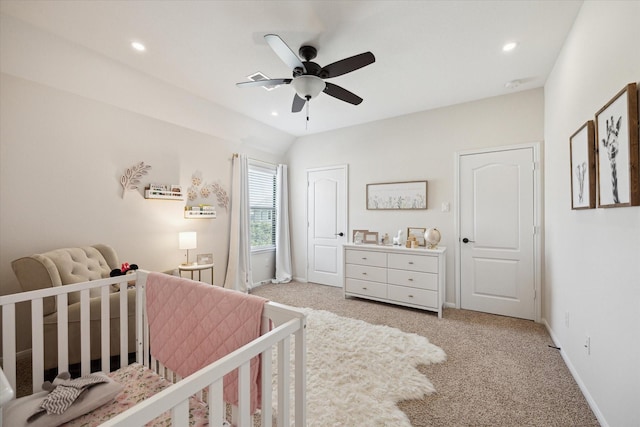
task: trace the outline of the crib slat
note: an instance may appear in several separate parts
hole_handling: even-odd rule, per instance
[[[144,291],[144,283],[147,277],[147,273],[138,272],[136,282],[136,344],[136,359],[138,363],[141,363],[148,367],[149,366],[148,343],[148,326],[146,320],[146,313],[144,305],[145,298]],[[139,338],[144,336],[144,339]]]
[[[80,333],[83,338],[81,341],[81,375],[84,376],[90,374],[90,343],[91,339],[90,332],[90,291],[87,289],[80,291]]]
[[[262,378],[261,382],[262,386],[262,402],[264,402],[261,409],[261,427],[272,427],[272,418],[273,412],[271,403],[273,398],[272,387],[272,358],[273,348],[269,348],[261,354],[262,366],[261,372]]]
[[[103,372],[110,372],[110,314],[109,287],[102,287],[100,290],[100,303],[101,341],[101,368]]]
[[[58,355],[58,372],[68,372],[68,359],[69,361],[68,352],[68,294],[59,294],[56,299],[58,319],[57,327],[58,345],[57,351]]]
[[[295,413],[296,427],[306,427],[306,341],[306,320],[303,320],[302,328],[294,333],[295,349],[295,406]]]
[[[120,312],[119,316],[120,326],[120,365],[125,367],[128,363],[128,312],[127,301],[128,291],[127,293],[128,285],[126,281],[120,285],[119,292],[120,296],[119,300],[120,304]]]
[[[219,379],[209,386],[207,396],[207,401],[209,409],[209,426],[222,426],[226,415],[226,411],[223,402],[223,380]]]
[[[240,366],[238,370],[238,406],[239,410],[238,419],[238,426],[243,427],[249,427],[251,422],[250,411],[250,361],[247,361]]]
[[[17,390],[16,385],[16,336],[15,327],[16,323],[15,316],[15,304],[8,304],[2,307],[2,318],[3,370],[6,377],[11,387],[14,391]]]
[[[277,426],[284,426],[289,425],[290,409],[290,338],[288,336],[278,343],[278,413]]]
[[[187,399],[179,403],[171,409],[172,425],[178,427],[189,427],[189,400]]]
[[[44,380],[44,345],[43,322],[43,298],[37,298],[32,300],[31,306],[32,316],[32,388],[33,392],[40,391]]]

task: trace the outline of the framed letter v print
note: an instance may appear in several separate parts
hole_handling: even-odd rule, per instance
[[[595,208],[596,204],[596,170],[595,153],[594,122],[591,120],[586,123],[570,137],[571,188],[572,201],[571,206],[572,209],[588,209]]]
[[[596,114],[596,131],[598,166],[597,174],[598,180],[598,207],[640,206],[640,143],[638,137],[638,99],[636,83],[630,83],[622,90],[600,110]]]

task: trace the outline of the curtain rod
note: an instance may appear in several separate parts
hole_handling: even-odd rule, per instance
[[[265,164],[277,167],[279,165],[274,163],[252,158],[248,158],[248,160]],[[239,153],[233,153],[232,156],[232,158],[237,158],[239,155]]]

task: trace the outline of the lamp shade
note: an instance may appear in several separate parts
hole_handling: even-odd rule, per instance
[[[303,76],[296,77],[291,84],[292,84],[295,90],[300,97],[304,99],[309,99],[315,97],[326,88],[326,83],[320,78],[316,76],[308,75],[301,75]]]
[[[185,250],[194,249],[197,247],[197,232],[179,232],[179,249],[187,249]]]

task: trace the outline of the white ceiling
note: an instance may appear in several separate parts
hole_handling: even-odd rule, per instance
[[[21,1],[1,0],[1,11],[218,104],[295,136],[299,136],[543,86],[583,1],[179,1]],[[256,88],[237,88],[234,83],[247,80],[246,76],[259,71],[273,78],[291,77],[291,72],[264,41],[263,35],[276,32],[296,53],[301,45],[310,44],[318,49],[317,63],[322,66],[370,50],[376,57],[375,64],[330,80],[365,99],[356,107],[322,93],[310,102],[310,123],[306,130],[304,112],[294,114],[290,112],[294,92],[291,86],[282,86],[272,91]],[[514,52],[503,53],[501,47],[506,41],[516,41],[520,44]],[[135,39],[148,46],[145,53],[134,52],[129,45]],[[505,88],[505,82],[521,80],[517,88]]]

